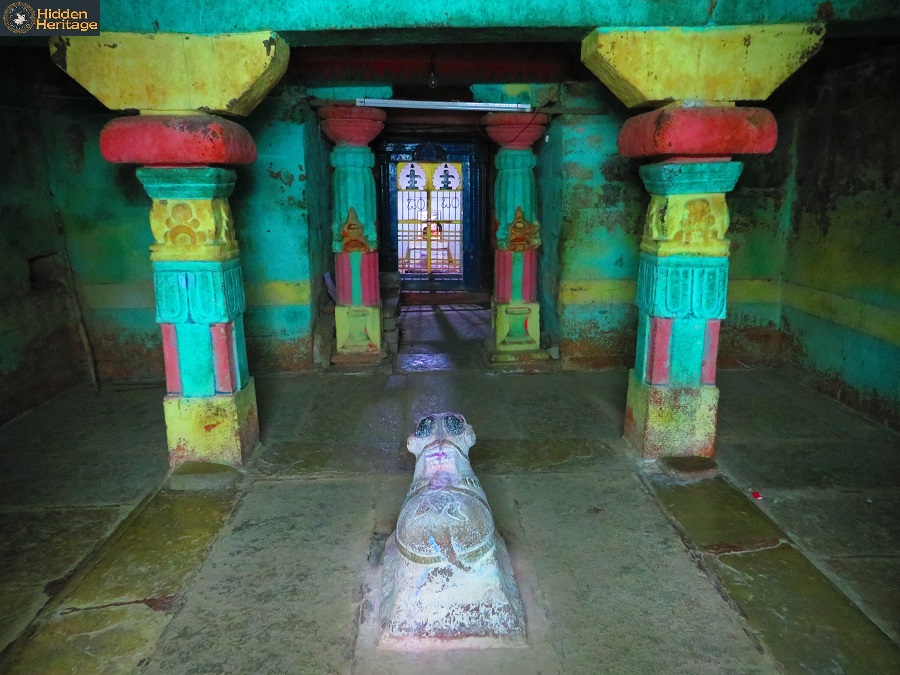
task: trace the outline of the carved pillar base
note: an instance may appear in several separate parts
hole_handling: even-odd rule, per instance
[[[538,303],[499,303],[492,300],[492,323],[494,335],[494,346],[498,352],[520,352],[540,349],[539,308]],[[546,353],[542,355],[547,358]]]
[[[336,344],[338,352],[332,357],[332,361],[336,363],[342,362],[341,356],[348,356],[351,362],[359,362],[361,356],[366,356],[376,359],[385,356],[382,352],[382,327],[381,309],[377,307],[353,306],[345,306],[337,305],[335,309],[336,335]]]
[[[222,394],[206,397],[186,397],[168,394],[163,401],[169,451],[169,463],[172,468],[185,461],[204,461],[240,467],[259,442],[259,434],[255,387],[254,381],[251,377],[242,390],[232,394]]]
[[[644,459],[654,459],[664,456],[700,456],[711,457],[714,453],[717,422],[718,388],[712,385],[697,387],[673,387],[666,385],[651,385],[643,382],[632,369],[629,376],[624,436],[634,447],[639,449]]]

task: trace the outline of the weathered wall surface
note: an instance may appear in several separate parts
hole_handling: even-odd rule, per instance
[[[6,57],[0,60],[0,169],[0,424],[80,381],[88,379],[84,352],[78,337],[74,297],[71,292],[60,223],[48,180],[48,165],[41,136],[37,84],[28,74],[33,57],[32,50],[7,50]]]
[[[900,419],[900,161],[900,40],[836,41],[828,44],[796,84],[799,127],[796,154],[796,197],[782,288],[785,328],[793,338],[793,362],[814,374],[816,384],[831,394],[881,420],[897,424]]]
[[[311,214],[311,205],[327,199],[324,150],[313,115],[292,89],[283,87],[268,97],[249,118],[241,120],[256,140],[259,156],[254,166],[239,167],[236,188],[231,200],[241,252],[248,304],[245,320],[251,372],[295,372],[312,366],[312,324],[327,252],[321,253],[327,208]],[[87,96],[43,99],[41,105],[44,131],[51,160],[50,180],[64,219],[75,276],[85,306],[87,327],[94,347],[101,380],[163,378],[161,339],[155,316],[151,267],[148,248],[152,241],[148,218],[151,203],[135,175],[135,167],[111,165],[100,156],[98,138],[104,124],[116,116]]]
[[[565,365],[572,368],[626,366],[633,360],[636,325],[635,297],[639,240],[647,198],[637,172],[637,164],[619,157],[616,148],[617,133],[629,113],[600,83],[572,84],[564,86],[560,104],[565,108],[588,111],[588,114],[564,114],[557,119],[562,151],[562,200],[559,297],[560,343]]]

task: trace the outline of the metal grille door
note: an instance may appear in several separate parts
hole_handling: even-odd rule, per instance
[[[398,272],[408,278],[428,278],[461,281],[463,277],[463,195],[462,164],[450,162],[398,162],[395,166],[397,181],[397,236]]]

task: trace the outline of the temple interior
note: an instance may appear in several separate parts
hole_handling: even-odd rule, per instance
[[[396,2],[257,6],[238,0],[216,9],[151,0],[139,6],[107,0],[97,35],[4,35],[0,45],[0,673],[900,673],[900,15],[900,9],[877,0],[688,3],[526,3],[515,8],[470,0],[445,8]],[[463,414],[477,436],[469,457],[508,557],[525,616],[525,640],[476,649],[455,634],[421,635],[397,649],[384,642],[385,560],[418,461],[406,448],[420,418],[448,412]],[[433,544],[461,572],[452,541]]]

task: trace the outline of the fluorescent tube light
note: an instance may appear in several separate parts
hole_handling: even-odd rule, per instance
[[[413,109],[435,110],[513,112],[531,112],[533,107],[529,104],[507,103],[496,103],[428,101],[393,99],[356,98],[356,106],[369,107]]]

